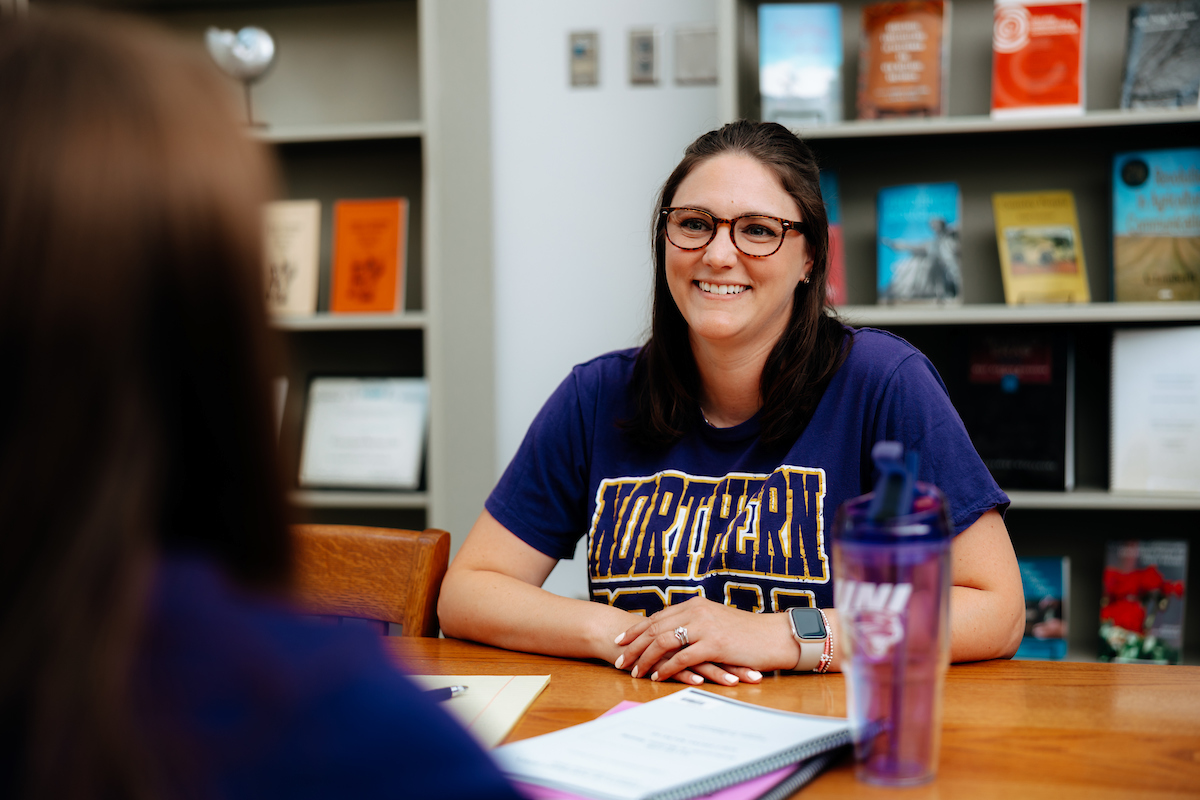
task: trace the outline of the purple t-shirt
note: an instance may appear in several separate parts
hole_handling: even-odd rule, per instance
[[[877,440],[895,440],[920,454],[919,480],[936,484],[946,495],[957,534],[991,508],[1005,511],[1009,502],[979,458],[934,366],[907,342],[885,331],[848,328],[854,343],[845,362],[829,384],[808,427],[793,444],[766,448],[759,442],[759,416],[728,429],[699,426],[667,449],[637,448],[616,424],[632,416],[630,384],[637,350],[612,352],[575,367],[543,407],[485,506],[499,522],[532,547],[555,558],[572,558],[577,540],[586,533],[591,599],[647,614],[696,595],[751,611],[777,611],[798,605],[833,606],[830,537],[835,510],[843,501],[870,491],[873,467],[869,452]]]

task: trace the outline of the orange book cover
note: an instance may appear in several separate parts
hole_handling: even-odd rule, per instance
[[[1083,113],[1084,101],[1086,0],[1063,2],[1040,0],[996,0],[994,7],[992,117],[1037,116]]]
[[[942,116],[946,114],[946,70],[950,3],[945,0],[908,0],[900,2],[880,2],[863,7],[857,109],[859,119],[920,116]]]
[[[403,295],[408,202],[405,198],[341,200],[334,204],[334,220],[330,312],[360,312],[395,313],[403,309]]]

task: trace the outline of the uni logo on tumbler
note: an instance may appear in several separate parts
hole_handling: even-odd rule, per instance
[[[845,615],[856,630],[858,642],[870,660],[880,660],[888,657],[894,645],[904,638],[904,619],[912,592],[912,584],[873,583],[850,580],[842,580],[835,585],[835,605],[841,614]]]

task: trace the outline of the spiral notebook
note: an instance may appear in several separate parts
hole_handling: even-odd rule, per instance
[[[492,754],[506,775],[516,782],[562,793],[529,794],[535,797],[577,796],[597,800],[682,800],[699,797],[776,773],[774,781],[765,781],[758,788],[772,796],[787,783],[789,793],[810,780],[828,761],[822,756],[850,742],[850,725],[847,719],[804,715],[753,705],[691,687],[619,713],[607,715],[586,723],[497,748]]]

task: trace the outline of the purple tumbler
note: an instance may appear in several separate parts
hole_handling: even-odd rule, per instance
[[[889,786],[912,786],[931,780],[936,772],[940,745],[942,684],[949,661],[950,525],[945,499],[935,486],[914,481],[898,460],[880,463],[878,444],[875,451],[877,464],[893,466],[890,485],[886,468],[874,492],[845,502],[838,510],[833,532],[835,599],[842,637],[842,668],[846,677],[848,712],[854,731],[858,780]]]

